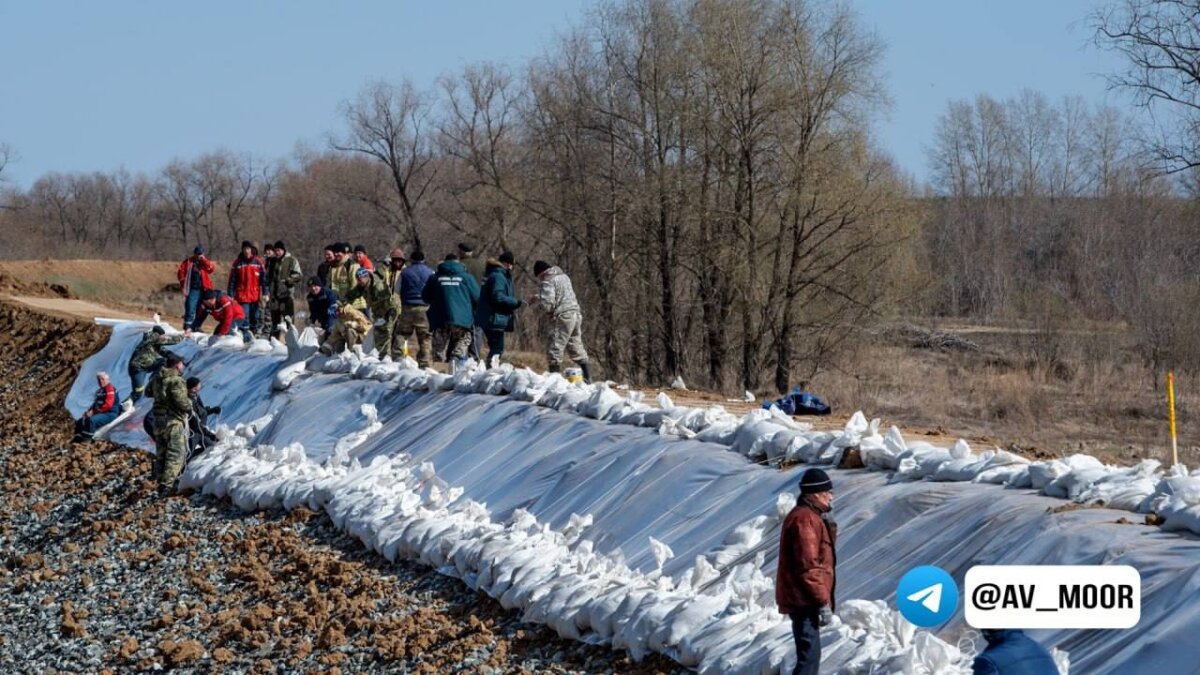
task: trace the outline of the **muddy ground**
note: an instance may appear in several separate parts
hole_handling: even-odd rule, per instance
[[[245,515],[227,503],[196,495],[157,498],[149,480],[150,456],[105,442],[70,445],[71,421],[62,404],[81,360],[102,346],[108,331],[84,321],[43,314],[27,307],[0,302],[0,496],[0,672],[120,672],[167,669],[179,672],[512,672],[653,673],[679,670],[672,662],[656,657],[634,664],[622,653],[561,639],[454,580],[417,565],[390,563],[333,529],[326,515],[306,511]]]

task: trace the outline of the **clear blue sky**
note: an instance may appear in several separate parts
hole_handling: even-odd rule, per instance
[[[557,32],[581,17],[589,0],[388,0],[341,2],[303,0],[179,2],[0,0],[0,141],[14,145],[21,157],[8,177],[24,187],[46,171],[105,170],[123,166],[132,171],[155,171],[174,157],[190,157],[221,146],[271,159],[290,154],[298,141],[317,143],[339,126],[338,105],[371,80],[410,76],[421,86],[466,63],[489,60],[517,65],[540,53]],[[1056,97],[1071,93],[1102,101],[1106,94],[1100,73],[1114,66],[1113,59],[1087,46],[1089,34],[1082,21],[1097,0],[850,0],[865,20],[888,43],[884,74],[895,106],[878,135],[904,168],[924,177],[924,148],[947,101],[986,92],[1004,98],[1027,86]]]

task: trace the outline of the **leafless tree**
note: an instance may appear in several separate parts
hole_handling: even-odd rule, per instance
[[[437,172],[429,131],[430,106],[425,96],[406,79],[399,86],[381,82],[367,87],[356,100],[343,104],[343,112],[350,131],[345,137],[331,142],[332,147],[340,151],[362,154],[380,162],[387,170],[396,203],[387,209],[398,229],[409,235],[416,246],[421,247],[421,231],[420,204],[434,186]]]
[[[1092,18],[1097,45],[1125,57],[1126,69],[1110,77],[1110,86],[1130,91],[1138,104],[1151,110],[1160,124],[1156,136],[1148,141],[1149,150],[1165,172],[1174,173],[1190,170],[1200,166],[1200,58],[1200,0],[1116,0],[1113,4],[1095,13]]]

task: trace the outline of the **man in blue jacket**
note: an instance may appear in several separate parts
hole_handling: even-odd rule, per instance
[[[1051,655],[1046,649],[1017,629],[994,630],[984,629],[982,633],[989,646],[973,661],[973,675],[1057,675],[1059,671]]]
[[[450,254],[438,267],[434,276],[429,279],[422,293],[422,298],[430,307],[430,321],[445,332],[449,349],[449,357],[455,366],[461,366],[466,360],[472,337],[476,309],[480,296],[480,289],[478,283],[457,258],[455,254]]]
[[[483,285],[476,314],[476,325],[481,328],[486,337],[488,348],[487,364],[491,365],[500,359],[504,353],[506,333],[515,331],[515,311],[522,306],[523,302],[515,296],[511,272],[516,261],[512,253],[506,251],[500,255],[499,259],[489,259],[486,265]]]
[[[322,284],[320,278],[314,276],[308,281],[309,293],[307,297],[309,309],[308,321],[310,325],[319,325],[327,335],[337,320],[337,306],[339,299],[336,293]]]
[[[400,317],[395,329],[399,339],[404,340],[415,335],[418,347],[417,360],[420,368],[430,367],[433,349],[432,344],[432,332],[428,314],[429,306],[422,296],[428,280],[435,273],[425,262],[425,254],[419,250],[411,252],[411,262],[399,272],[398,291],[402,305]],[[403,264],[402,250],[398,249],[392,254],[395,262],[397,252],[401,253],[400,263]]]

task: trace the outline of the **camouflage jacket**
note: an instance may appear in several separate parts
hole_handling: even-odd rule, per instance
[[[150,330],[144,333],[131,358],[129,364],[130,368],[134,370],[150,370],[159,359],[166,358],[163,349],[167,346],[177,344],[183,340],[183,335],[162,336],[160,340],[154,331]]]
[[[398,315],[401,308],[398,299],[392,292],[386,280],[379,273],[371,273],[370,283],[365,286],[361,286],[356,283],[345,299],[356,307],[360,307],[359,299],[371,310],[373,317],[377,319],[385,317]]]
[[[179,372],[172,368],[163,368],[151,382],[146,394],[154,399],[152,412],[157,422],[173,420],[185,423],[192,410],[191,400],[188,395],[185,381]]]

